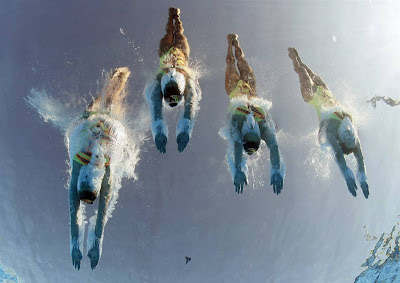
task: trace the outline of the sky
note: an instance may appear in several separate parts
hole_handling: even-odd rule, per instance
[[[377,235],[391,230],[399,216],[398,191],[400,160],[398,120],[400,109],[379,104],[375,110],[365,102],[375,95],[384,95],[399,99],[398,87],[400,38],[399,5],[396,1],[263,1],[259,0],[227,1],[71,1],[60,3],[48,0],[24,1],[2,2],[0,14],[0,131],[0,151],[3,161],[0,165],[0,262],[27,282],[339,282],[352,282],[365,268],[360,267],[377,242],[365,240],[366,230]],[[199,81],[203,95],[192,138],[184,153],[179,153],[174,139],[179,113],[168,110],[166,117],[170,130],[166,155],[160,155],[150,137],[143,145],[136,170],[138,181],[125,180],[114,212],[105,229],[102,258],[93,272],[85,254],[79,271],[73,269],[69,253],[69,225],[67,149],[61,132],[41,118],[24,100],[34,87],[66,103],[81,104],[96,93],[104,70],[127,65],[131,70],[128,99],[133,113],[145,107],[143,88],[158,66],[157,47],[164,32],[169,6],[181,7],[181,18],[191,49],[191,61],[203,71]],[[286,176],[282,194],[275,196],[269,184],[269,157],[265,146],[251,164],[249,183],[242,195],[236,195],[225,159],[227,144],[218,133],[226,121],[229,101],[224,89],[225,61],[228,33],[237,33],[243,50],[256,75],[258,95],[272,102],[271,114],[277,125],[279,147],[286,164]],[[296,47],[304,62],[325,81],[337,99],[351,109],[356,122],[364,154],[371,197],[366,201],[359,190],[357,198],[351,196],[332,157],[320,150],[316,138],[318,127],[317,115],[301,98],[299,82],[286,52],[289,46]],[[185,265],[185,255],[193,259]],[[88,215],[95,210],[93,206],[88,209]]]

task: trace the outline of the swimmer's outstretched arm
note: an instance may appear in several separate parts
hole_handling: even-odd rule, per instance
[[[243,149],[244,151],[243,145],[241,141],[241,134],[239,129],[238,122],[233,119],[231,121],[231,138],[234,143],[234,164],[235,168],[231,168],[232,175],[234,180],[235,190],[238,194],[243,192],[244,185],[247,185],[247,178],[246,173],[247,165],[243,158]]]
[[[280,157],[278,145],[276,139],[276,132],[275,127],[272,121],[264,120],[260,125],[261,138],[265,141],[270,151],[271,173],[270,178],[272,183],[270,183],[273,187],[273,191],[278,195],[281,191],[283,187],[283,177],[281,171]]]
[[[329,132],[327,132],[327,139],[331,146],[336,159],[336,161],[342,174],[345,178],[348,189],[355,198],[356,194],[356,190],[357,188],[356,183],[353,172],[351,170],[347,165],[344,156],[343,152],[339,143],[338,142],[338,138],[336,133],[336,135]]]
[[[362,152],[360,142],[358,142],[357,146],[354,152],[354,156],[355,156],[357,161],[358,167],[357,177],[364,194],[365,198],[368,198],[369,194],[369,189],[367,181],[366,173],[363,155]]]
[[[80,270],[80,260],[82,259],[82,255],[80,249],[80,242],[84,240],[79,238],[79,233],[80,223],[81,219],[78,219],[78,214],[80,207],[80,200],[78,194],[78,190],[77,186],[79,174],[82,165],[73,160],[72,167],[72,173],[70,181],[69,190],[70,219],[70,251],[72,259],[72,263],[76,269]]]
[[[179,121],[177,127],[176,135],[177,134],[178,151],[181,152],[185,149],[191,137],[194,124],[194,119],[195,109],[198,107],[197,102],[194,83],[191,79],[188,79],[186,85],[184,93],[185,102],[183,115]]]
[[[157,149],[162,153],[166,153],[166,146],[167,142],[168,130],[165,122],[163,119],[162,107],[163,109],[162,99],[163,99],[160,80],[157,77],[151,86],[152,88],[149,100],[150,100],[150,107],[152,119],[152,133]]]
[[[100,194],[98,210],[95,227],[94,231],[89,231],[88,240],[88,256],[91,262],[91,268],[93,269],[96,267],[101,256],[103,238],[104,228],[107,222],[108,218],[107,212],[108,212],[110,201],[112,196],[110,174],[110,167],[107,165],[105,174],[102,182]]]

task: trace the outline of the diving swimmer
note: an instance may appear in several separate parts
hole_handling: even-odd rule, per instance
[[[294,69],[299,76],[303,100],[316,109],[320,124],[319,135],[326,134],[327,141],[332,149],[338,165],[342,174],[345,178],[348,189],[353,196],[356,196],[357,185],[353,173],[346,163],[344,156],[353,153],[357,161],[358,167],[357,177],[365,198],[368,198],[369,192],[367,181],[366,173],[360,141],[357,135],[352,116],[344,108],[334,97],[327,86],[320,77],[314,74],[301,60],[295,48],[288,48],[288,57],[293,60]]]
[[[152,116],[152,134],[157,148],[162,154],[166,153],[166,147],[168,134],[168,130],[163,115],[163,102],[173,108],[184,103],[184,109],[177,126],[176,139],[178,146],[178,151],[183,152],[187,145],[191,137],[194,121],[195,112],[198,107],[198,96],[192,70],[189,67],[189,56],[190,50],[188,41],[183,32],[184,31],[180,17],[180,8],[169,8],[169,16],[166,28],[166,35],[161,39],[158,50],[160,58],[160,66],[154,81],[147,90],[147,98]]]
[[[270,106],[267,101],[258,97],[256,93],[256,83],[253,70],[245,59],[242,48],[239,46],[238,35],[234,34],[228,34],[227,38],[228,42],[228,48],[226,60],[225,89],[230,99],[229,112],[229,121],[230,135],[229,139],[234,145],[234,168],[231,168],[236,193],[243,193],[244,185],[247,185],[247,169],[246,158],[243,158],[243,150],[249,155],[256,153],[260,146],[261,140],[264,140],[270,151],[271,173],[271,183],[274,193],[279,194],[283,187],[283,174],[281,168],[282,167],[276,136],[275,125],[268,111]],[[236,49],[233,54],[233,47]]]
[[[373,98],[366,102],[373,104],[372,105],[375,109],[376,107],[376,102],[381,100],[387,104],[388,105],[394,107],[392,106],[396,106],[400,105],[400,100],[396,100],[389,97],[381,96],[374,96]]]
[[[113,178],[117,164],[124,159],[124,145],[126,141],[126,135],[125,128],[118,120],[121,116],[122,101],[125,94],[125,88],[130,72],[128,68],[116,68],[104,89],[104,95],[100,94],[87,107],[76,126],[69,132],[69,149],[71,169],[71,175],[69,187],[70,219],[70,249],[73,266],[79,270],[82,257],[81,252],[85,227],[83,223],[84,208],[80,201],[91,204],[99,197],[98,210],[96,220],[91,223],[87,240],[88,256],[91,262],[92,270],[96,267],[101,256],[104,228],[111,213],[110,202],[115,202],[118,193],[114,190]]]

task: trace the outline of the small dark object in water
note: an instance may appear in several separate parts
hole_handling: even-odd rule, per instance
[[[189,257],[185,256],[186,262],[186,264],[191,261],[191,257]]]

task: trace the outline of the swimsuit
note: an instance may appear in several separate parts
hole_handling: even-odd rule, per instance
[[[101,144],[105,143],[109,143],[110,139],[110,130],[105,124],[103,120],[101,120],[92,126],[91,126],[89,130],[94,137],[92,138],[96,139],[100,139]],[[74,155],[73,160],[81,164],[82,165],[88,165],[90,162],[92,156],[92,152],[89,150],[84,150]],[[105,160],[106,158],[105,166],[109,166],[110,164],[110,157],[106,155],[104,155]],[[87,118],[91,115],[96,114],[98,114],[98,112],[88,112],[83,115]],[[83,131],[87,133],[88,130]],[[90,148],[90,146],[87,147]]]
[[[339,104],[330,91],[320,86],[317,86],[317,90],[314,95],[312,99],[307,103],[311,105],[316,109],[318,117],[321,122],[322,119],[322,112],[327,111],[328,111],[332,108],[338,108]],[[328,119],[335,119],[341,122],[344,118],[349,117],[351,121],[352,120],[351,115],[341,110],[336,110],[338,111],[335,111],[329,115]]]
[[[253,91],[249,84],[243,81],[244,80],[239,80],[236,86],[229,95],[229,97],[230,99],[242,96],[248,94],[252,94],[253,92]]]
[[[235,109],[233,113],[233,115],[241,115],[245,116],[251,113],[253,114],[254,118],[257,123],[261,122],[266,116],[264,109],[258,106],[250,105],[252,104],[246,104],[248,105],[243,105],[236,108]]]
[[[233,115],[241,115],[245,116],[251,113],[252,113],[257,123],[261,122],[266,116],[266,114],[263,108],[258,106],[252,105],[248,103],[244,105],[236,107],[234,110]],[[249,84],[243,81],[244,80],[239,80],[236,86],[229,96],[230,99],[241,97],[253,93],[253,91]]]
[[[181,50],[176,47],[171,47],[167,52],[160,57],[160,67],[158,73],[164,74],[168,73],[170,68],[176,68],[186,76],[189,76],[190,72],[190,70],[188,67],[188,62],[185,55]]]

